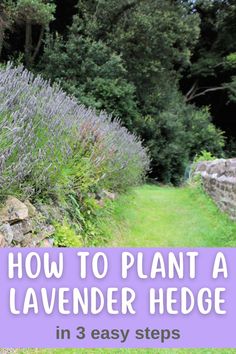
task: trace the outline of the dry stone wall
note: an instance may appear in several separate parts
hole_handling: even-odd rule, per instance
[[[0,247],[52,247],[53,243],[53,235],[55,230],[53,226],[47,223],[44,216],[28,201],[22,202],[13,196],[9,196],[0,208]]]
[[[212,198],[216,203],[220,209],[228,214],[232,219],[236,220],[236,158],[232,159],[220,159],[212,161],[204,161],[197,164],[194,174],[201,174],[202,178],[203,185],[205,190]]]
[[[0,203],[0,247],[53,247],[55,234],[56,230],[52,224],[57,223],[62,224],[65,219],[65,210],[57,203],[52,201],[46,204],[42,203],[38,200],[34,205],[28,200],[22,201],[13,196],[8,196],[5,201]],[[101,208],[105,205],[105,200],[108,199],[114,201],[118,194],[103,190],[99,193],[90,193],[89,197],[93,198]]]

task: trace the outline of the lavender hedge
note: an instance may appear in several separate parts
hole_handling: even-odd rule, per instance
[[[4,68],[0,70],[0,196],[4,196],[10,193],[17,193],[28,197],[37,193],[55,194],[61,187],[70,188],[75,187],[79,190],[85,188],[107,188],[114,191],[125,189],[140,182],[148,169],[149,163],[148,155],[140,140],[121,126],[119,120],[115,119],[103,112],[98,115],[94,110],[88,109],[78,103],[74,98],[69,96],[58,87],[52,85],[38,76],[34,77],[31,73],[21,66],[16,68],[9,64]]]

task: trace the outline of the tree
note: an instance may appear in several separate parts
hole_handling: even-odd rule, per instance
[[[201,35],[200,40],[195,50],[193,62],[190,68],[189,76],[192,81],[192,85],[186,94],[186,100],[189,102],[195,100],[200,97],[219,91],[223,91],[228,90],[229,98],[234,100],[234,94],[235,80],[234,78],[236,66],[236,47],[235,43],[236,37],[235,21],[236,17],[236,5],[234,0],[210,0],[206,1],[198,0],[194,4],[194,8],[200,14],[201,20]]]
[[[0,59],[4,43],[6,29],[7,30],[11,29],[14,19],[15,13],[15,5],[13,1],[11,0],[3,0],[1,4],[0,5]]]
[[[191,50],[193,49],[199,34],[199,20],[197,14],[189,11],[189,7],[180,2],[156,0],[123,0],[118,2],[113,0],[106,1],[88,1],[80,0],[78,4],[78,19],[80,26],[80,35],[88,35],[96,40],[101,40],[104,42],[122,57],[127,73],[127,79],[135,85],[139,108],[146,114],[150,114],[149,109],[152,111],[153,106],[158,106],[160,101],[160,108],[163,108],[163,96],[161,84],[165,84],[166,80],[175,79],[184,67],[190,63]],[[155,93],[158,91],[159,95]]]
[[[51,21],[54,19],[55,5],[49,1],[45,0],[18,0],[16,8],[17,14],[17,23],[25,23],[25,61],[27,68],[33,64],[36,57],[37,56],[41,46],[45,30]],[[32,25],[39,25],[41,28],[38,40],[35,48],[33,48],[32,39]]]
[[[175,87],[173,87],[169,98],[169,106],[157,114],[145,116],[140,129],[146,145],[151,153],[152,158],[151,171],[151,176],[161,182],[177,184],[183,182],[184,175],[186,168],[188,168],[195,155],[200,153],[204,149],[211,152],[217,156],[221,156],[223,152],[224,140],[223,133],[212,124],[209,112],[206,108],[200,109],[192,105],[185,103],[184,98]]]
[[[80,0],[78,4],[78,14],[74,17],[73,24],[64,39],[57,35],[49,36],[46,43],[43,59],[40,65],[43,74],[54,81],[60,82],[64,89],[75,96],[82,102],[99,110],[105,110],[119,117],[126,126],[140,135],[149,149],[152,159],[152,176],[158,177],[162,181],[176,183],[180,182],[186,166],[192,158],[204,148],[214,152],[222,153],[223,139],[220,132],[210,122],[209,112],[185,104],[184,99],[178,91],[178,83],[184,69],[190,65],[191,53],[199,35],[199,22],[198,15],[192,11],[189,3],[173,1],[150,0],[94,1]]]
[[[195,104],[200,107],[206,105],[210,107],[210,111],[213,117],[213,121],[216,126],[224,130],[227,138],[225,150],[230,157],[236,153],[234,140],[236,132],[234,121],[236,98],[236,29],[235,25],[236,21],[236,4],[235,0],[192,0],[192,11],[198,12],[200,19],[200,35],[199,40],[193,52],[191,60],[191,64],[183,74],[183,78],[181,81],[181,88],[186,98],[186,102]]]
[[[80,27],[75,17],[66,42],[59,36],[54,37],[50,36],[47,39],[43,57],[40,66],[43,70],[43,74],[54,81],[59,82],[66,91],[78,98],[79,101],[87,106],[93,107],[99,111],[104,110],[120,118],[127,127],[132,128],[139,115],[135,97],[135,89],[134,85],[126,80],[127,72],[123,64],[121,56],[117,54],[109,47],[101,41],[96,41],[90,37],[79,35]]]

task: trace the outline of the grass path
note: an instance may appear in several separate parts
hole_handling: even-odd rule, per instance
[[[106,226],[106,231],[112,235],[112,240],[109,246],[120,247],[199,247],[236,246],[236,223],[231,222],[228,217],[221,213],[210,199],[199,190],[187,187],[179,188],[148,186],[149,185],[136,189],[132,195],[124,196],[115,202],[114,221],[109,220]],[[127,349],[62,349],[28,350],[23,349],[10,352],[17,354],[132,354],[236,354],[236,349]],[[3,350],[1,354],[8,353]]]
[[[156,349],[46,349],[42,350],[38,349],[31,349],[27,350],[22,348],[21,350],[12,350],[4,351],[6,350],[1,351],[1,354],[235,354],[236,350],[232,349],[160,349],[162,350]]]
[[[236,223],[230,221],[228,217],[219,211],[215,205],[203,192],[196,188],[182,187],[183,188],[160,187],[146,185],[135,190],[132,196],[121,197],[117,203],[115,209],[115,224],[110,232],[113,234],[111,246],[128,247],[218,247],[232,246],[236,245]]]

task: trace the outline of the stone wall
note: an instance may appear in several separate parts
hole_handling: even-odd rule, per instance
[[[22,202],[13,196],[9,196],[0,208],[0,247],[52,247],[53,243],[53,235],[55,230],[53,226],[48,223],[44,215],[39,211],[28,201]]]
[[[63,224],[64,220],[68,217],[67,211],[55,201],[50,201],[48,200],[46,204],[38,200],[34,205],[28,200],[24,200],[22,201],[13,196],[8,196],[5,200],[0,202],[0,247],[53,247],[54,243],[55,231],[54,224]],[[104,206],[107,199],[114,201],[118,194],[103,190],[98,193],[90,193],[88,196],[95,199],[94,200],[100,207]]]
[[[222,159],[211,161],[207,161],[198,163],[194,172],[194,174],[201,174],[204,188],[207,193],[211,196],[221,210],[227,213],[232,219],[236,220],[236,158],[232,159]]]

